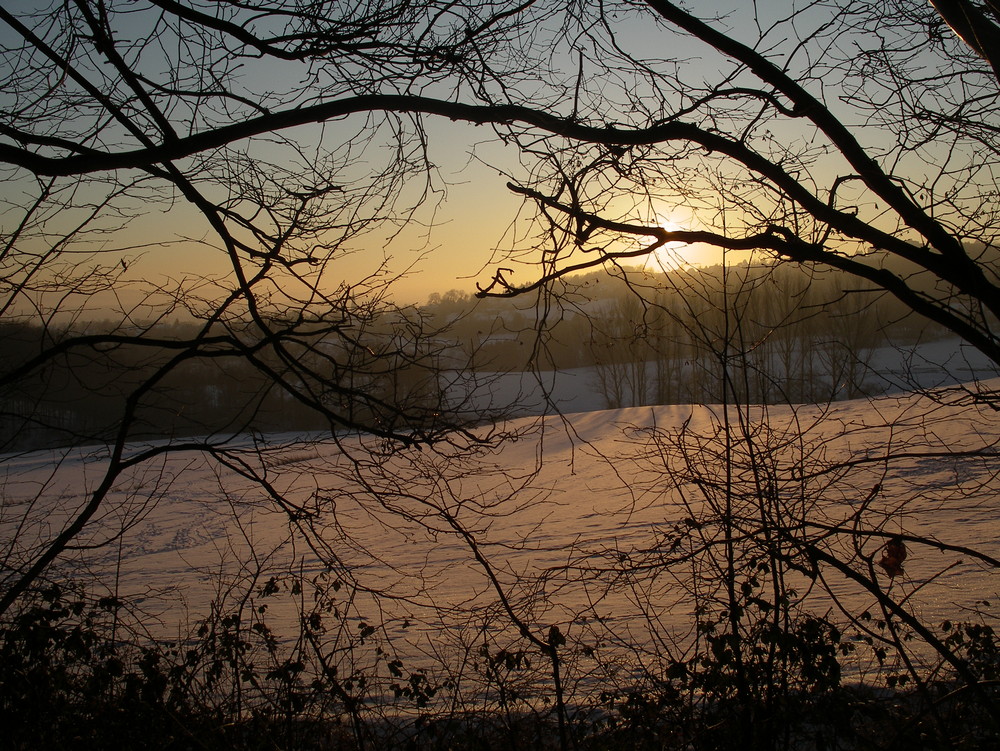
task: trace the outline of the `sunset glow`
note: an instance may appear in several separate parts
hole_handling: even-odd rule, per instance
[[[702,258],[705,254],[704,249],[700,246],[678,241],[666,243],[649,255],[644,267],[648,270],[655,271],[668,271],[692,265],[698,265],[704,262]],[[676,212],[658,214],[656,218],[656,224],[668,232],[676,232],[690,230],[695,220],[691,215],[682,220]]]

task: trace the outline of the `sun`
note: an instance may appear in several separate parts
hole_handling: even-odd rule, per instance
[[[666,243],[653,252],[649,254],[644,265],[644,269],[652,271],[670,271],[689,266],[690,262],[684,250],[691,247],[688,243],[678,241]],[[655,225],[670,232],[682,231],[688,229],[687,224],[681,221],[671,214],[658,214],[655,219]]]

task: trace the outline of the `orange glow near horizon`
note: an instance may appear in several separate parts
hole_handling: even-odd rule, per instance
[[[698,243],[692,244],[678,241],[666,243],[648,256],[643,268],[650,271],[669,271],[692,266],[711,265],[718,262],[720,251],[715,248]],[[698,229],[698,221],[691,211],[685,217],[677,210],[670,212],[658,213],[655,220],[658,226],[668,231],[686,231]]]

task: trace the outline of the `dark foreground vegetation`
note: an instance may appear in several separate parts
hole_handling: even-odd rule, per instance
[[[348,640],[332,639],[340,611],[324,598],[302,615],[298,634],[273,634],[263,618],[266,610],[215,612],[182,639],[166,642],[139,635],[127,604],[112,597],[90,599],[78,590],[53,584],[33,591],[0,634],[0,711],[6,748],[13,749],[518,749],[993,749],[1000,740],[1000,647],[994,630],[983,621],[941,624],[937,636],[981,682],[973,686],[951,679],[946,669],[914,676],[883,650],[870,674],[843,676],[855,650],[873,642],[870,636],[842,632],[825,618],[804,615],[780,628],[762,628],[739,652],[708,618],[699,627],[706,638],[688,659],[634,671],[629,679],[593,680],[571,702],[558,706],[544,656],[483,648],[466,657],[465,672],[439,665],[416,670],[391,657],[391,644],[372,645],[376,628],[364,623]],[[556,631],[549,643],[565,674],[582,661],[600,662],[585,644],[567,644]],[[270,580],[259,593],[266,597],[300,585]],[[362,652],[374,657],[367,668],[360,667]],[[872,627],[883,632],[899,627],[880,622]]]

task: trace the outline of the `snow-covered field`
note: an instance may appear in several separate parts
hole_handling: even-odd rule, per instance
[[[689,534],[676,550],[670,547],[674,529],[709,529],[715,482],[726,476],[721,427],[727,416],[721,407],[708,405],[634,408],[519,419],[501,427],[507,440],[381,453],[382,446],[355,438],[338,443],[315,437],[270,436],[268,444],[231,444],[222,459],[186,451],[165,454],[122,474],[97,517],[55,567],[85,582],[95,594],[115,594],[135,604],[155,637],[183,634],[209,612],[269,605],[268,620],[278,634],[294,634],[298,610],[316,606],[308,590],[293,595],[279,578],[279,594],[265,599],[261,590],[271,577],[292,573],[346,584],[336,595],[347,627],[378,624],[377,637],[405,660],[446,659],[488,638],[499,644],[518,640],[504,606],[541,638],[555,624],[570,640],[606,651],[684,650],[692,630],[694,597],[712,598],[698,577],[711,577],[715,547],[686,559],[674,554],[699,536]],[[727,413],[734,434],[731,488],[752,518],[755,481],[771,478],[772,517],[839,529],[827,538],[816,525],[808,533],[858,571],[874,572],[878,584],[929,624],[970,617],[978,602],[1000,598],[997,571],[956,550],[911,543],[903,575],[890,580],[876,564],[889,534],[909,535],[998,556],[1000,416],[989,408],[970,405],[960,389],[934,400],[913,393],[820,406],[753,408]],[[102,480],[108,459],[100,451],[74,450],[10,456],[2,463],[0,521],[4,571],[16,571],[68,522]],[[810,611],[843,620],[839,607],[854,615],[874,605],[871,597],[828,566],[816,581],[791,573]],[[756,475],[744,461],[748,444],[759,452]]]

